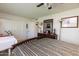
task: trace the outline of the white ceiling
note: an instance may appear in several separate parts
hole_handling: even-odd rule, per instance
[[[6,13],[10,14],[24,17],[33,19],[34,17],[36,19],[37,18],[51,14],[52,14],[60,12],[67,10],[74,9],[75,8],[79,8],[79,4],[77,3],[53,3],[53,9],[52,10],[48,10],[44,5],[38,8],[38,7],[35,6],[40,3],[0,3],[0,12]]]

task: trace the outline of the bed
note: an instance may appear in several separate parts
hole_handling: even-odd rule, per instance
[[[44,38],[40,39],[37,39],[31,40],[27,42],[23,43],[22,44],[15,47],[13,51],[15,57],[16,56],[79,56],[79,45],[77,45],[69,43],[62,41],[48,38]]]
[[[0,37],[0,51],[4,51],[4,50],[8,49],[8,55],[12,54],[11,53],[11,51],[12,45],[13,45],[17,43],[17,41],[14,36],[6,36],[4,37]]]

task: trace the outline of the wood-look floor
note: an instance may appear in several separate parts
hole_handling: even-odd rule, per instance
[[[26,43],[24,43],[14,48],[16,49],[13,50],[14,56],[78,56],[79,54],[79,46],[77,45],[72,44],[65,42],[53,39],[45,38],[41,39],[38,40],[36,39]]]

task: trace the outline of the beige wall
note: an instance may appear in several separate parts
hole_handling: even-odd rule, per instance
[[[33,20],[32,22],[31,19],[27,19],[25,18],[12,15],[1,13],[0,14],[0,33],[5,34],[7,34],[4,32],[10,30],[14,35],[17,39],[17,40],[21,40],[19,41],[24,40],[30,38],[36,37],[36,35],[35,30],[36,32],[35,27]],[[28,29],[26,29],[26,24],[28,24]]]
[[[56,32],[58,36],[58,41],[59,39],[60,25],[59,20],[61,20],[61,18],[75,16],[79,16],[79,8],[76,9],[74,9],[67,11],[65,11],[61,13],[58,13],[47,16],[39,18],[39,20],[37,21],[42,22],[44,20],[48,19],[52,19],[50,18],[54,19],[54,25],[53,25],[56,30]],[[78,44],[79,44],[79,28],[62,28],[61,33],[61,40],[64,41],[71,43]]]

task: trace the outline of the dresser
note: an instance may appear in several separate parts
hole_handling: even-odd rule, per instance
[[[53,34],[48,34],[42,33],[38,33],[38,38],[48,38],[57,39],[57,35],[52,33]]]

